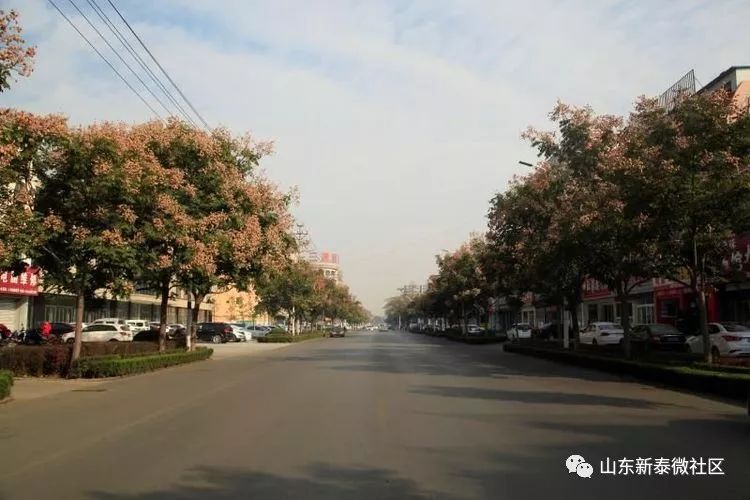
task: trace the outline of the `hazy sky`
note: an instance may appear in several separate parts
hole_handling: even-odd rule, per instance
[[[519,133],[529,125],[545,126],[547,113],[558,98],[576,104],[591,104],[598,112],[625,113],[638,94],[657,95],[692,67],[703,84],[731,65],[750,64],[749,1],[640,0],[552,1],[456,0],[372,1],[113,0],[210,124],[276,141],[276,154],[263,163],[268,175],[284,187],[297,186],[302,197],[294,213],[307,227],[318,250],[339,252],[346,282],[372,312],[379,312],[384,300],[407,282],[423,283],[435,267],[434,255],[459,245],[471,231],[483,230],[489,198],[504,187],[513,174],[524,172],[517,160],[535,160]],[[0,104],[40,112],[63,112],[75,123],[109,120],[139,121],[152,115],[45,0],[0,0],[1,8],[17,8],[29,39],[39,47],[35,73],[0,96]],[[103,50],[107,50],[75,12],[68,0],[55,0]],[[74,0],[85,13],[95,16],[86,0]]]

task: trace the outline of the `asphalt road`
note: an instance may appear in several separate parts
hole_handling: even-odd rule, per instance
[[[418,335],[391,333],[356,333],[340,339],[321,339],[251,356],[228,357],[100,384],[84,390],[0,405],[0,499],[110,499],[349,498],[362,499],[405,498],[546,498],[660,498],[750,498],[750,420],[740,407],[532,358],[503,353],[500,345],[470,346]],[[604,459],[676,457],[722,457],[725,476],[600,475],[600,462]],[[571,454],[583,455],[595,470],[588,480],[568,473],[563,462]]]

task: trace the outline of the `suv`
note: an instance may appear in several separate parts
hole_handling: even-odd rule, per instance
[[[229,323],[198,323],[197,336],[198,340],[201,340],[217,344],[235,341],[235,336],[232,327]]]
[[[134,320],[126,320],[125,323],[130,326],[130,329],[134,334],[143,331],[147,330],[151,327],[147,320]]]

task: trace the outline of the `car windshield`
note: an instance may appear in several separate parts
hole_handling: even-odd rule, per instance
[[[519,324],[515,327],[519,330],[524,330],[522,331],[528,330],[530,329],[530,325],[526,324]]]

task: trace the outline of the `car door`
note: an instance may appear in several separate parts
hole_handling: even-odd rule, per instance
[[[98,341],[101,335],[101,331],[106,325],[99,324],[95,324],[86,327],[82,331],[82,342],[93,342]]]
[[[579,336],[581,344],[582,343],[590,343],[591,341],[591,325],[588,325],[579,332]]]

